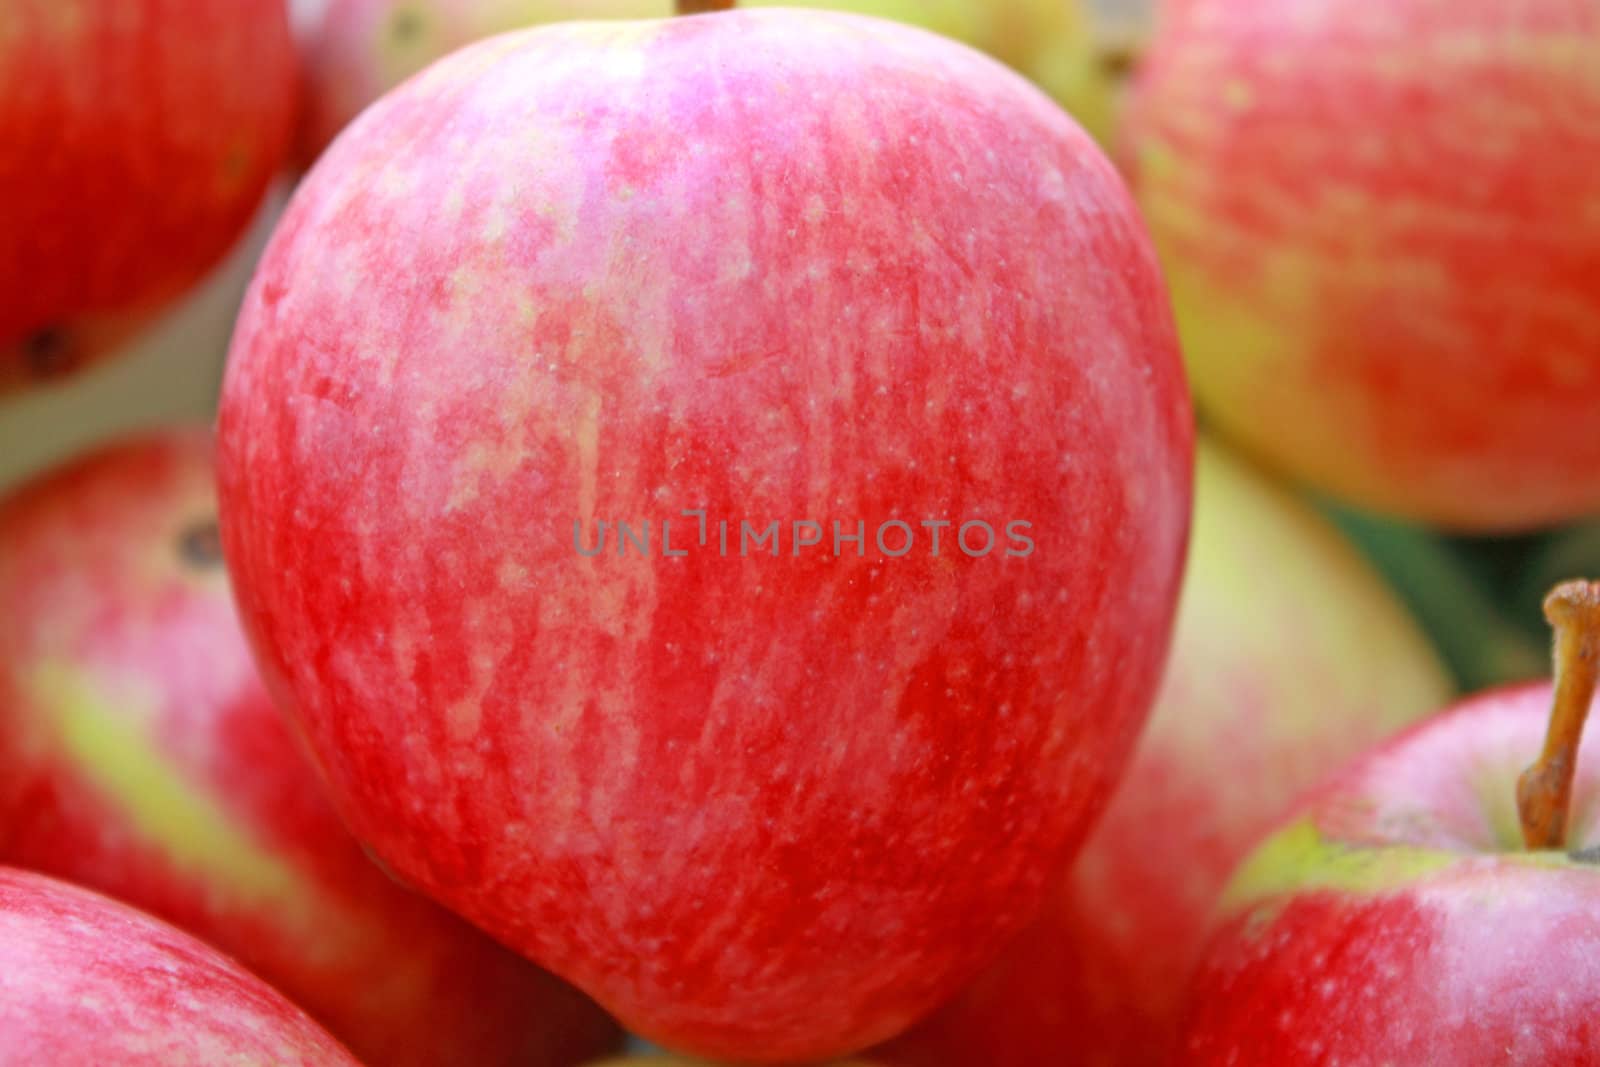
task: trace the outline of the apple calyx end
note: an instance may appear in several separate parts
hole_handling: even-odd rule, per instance
[[[17,357],[29,378],[36,381],[50,381],[61,377],[75,369],[83,360],[70,330],[60,325],[50,325],[38,328],[19,341],[16,346]]]
[[[1597,682],[1597,662],[1600,658],[1600,582],[1573,579],[1555,586],[1544,600],[1544,614],[1553,631],[1554,687],[1550,722],[1541,754],[1519,777],[1516,790],[1517,807],[1524,843],[1531,850],[1565,849],[1567,822],[1579,744]]]
[[[186,567],[199,571],[215,570],[223,561],[218,520],[213,514],[193,520],[179,532],[177,540],[177,553],[180,560]]]

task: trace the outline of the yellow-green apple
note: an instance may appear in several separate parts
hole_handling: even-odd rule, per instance
[[[279,993],[216,950],[178,930],[110,899],[30,872],[0,866],[0,1063],[12,1067],[216,1067],[223,1064],[268,1064],[301,1067],[358,1067],[356,1061],[330,1036]]]
[[[1600,438],[1591,425],[1600,389],[1600,170],[1573,161],[1600,157],[1600,5],[1590,0],[1183,0],[1163,12],[1127,117],[1137,191],[1167,268],[1198,403],[1221,432],[1282,471],[1359,505],[1455,528],[1489,530],[1527,528],[1600,510]]]
[[[1485,692],[1424,723],[1355,762],[1314,793],[1247,859],[1229,886],[1190,994],[1183,1062],[1197,1065],[1360,1064],[1542,1065],[1600,1063],[1600,985],[1594,981],[1600,950],[1600,852],[1600,745],[1578,743],[1600,660],[1600,586],[1577,581],[1556,588],[1545,605],[1556,632],[1556,689],[1545,683]]]
[[[957,42],[890,22],[829,12],[758,9],[640,22],[563,23],[493,38],[451,55],[372,107],[335,142],[296,193],[247,294],[224,384],[218,443],[223,542],[246,626],[270,684],[299,718],[345,818],[393,871],[592,994],[631,1028],[664,1046],[731,1059],[821,1059],[883,1040],[953,993],[1029,919],[1125,761],[1159,679],[1180,575],[1190,501],[1193,426],[1164,287],[1143,227],[1116,173],[1084,132],[1022,77]]]
[[[0,308],[0,390],[63,373],[101,355],[196,281],[241,236],[290,144],[296,93],[294,52],[284,0],[7,0],[0,22]]]
[[[1363,559],[1316,512],[1209,442],[1199,449],[1195,519],[1173,650],[1163,687],[1134,760],[1070,872],[1040,917],[966,993],[879,1054],[889,1063],[927,1067],[1033,1067],[1045,1063],[1128,1065],[1165,1062],[1176,1040],[1183,992],[1217,898],[1237,862],[1298,796],[1322,778],[1331,762],[1350,757],[1439,706],[1451,690],[1444,669],[1414,622]],[[1145,830],[1163,827],[1156,848]]]
[[[306,99],[298,152],[308,165],[349,121],[372,101],[433,61],[469,43],[511,29],[565,20],[658,18],[673,13],[673,0],[328,0],[303,35]],[[811,0],[787,5],[777,0],[746,1],[742,6],[799,6],[846,11],[894,19],[945,34],[991,54],[1034,80],[1098,137],[1107,130],[1114,79],[1103,64],[1097,35],[1081,0]]]
[[[213,469],[207,435],[174,431],[115,446],[34,483],[0,507],[0,809],[0,861],[75,881],[141,907],[224,949],[293,997],[371,1064],[431,1066],[447,1062],[565,1067],[617,1047],[618,1032],[591,1002],[434,904],[397,886],[365,856],[322,797],[314,772],[259,680],[233,609],[216,539]]]

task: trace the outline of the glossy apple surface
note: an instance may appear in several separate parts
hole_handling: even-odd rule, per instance
[[[369,110],[317,165],[289,208],[246,299],[224,388],[219,445],[223,540],[244,617],[268,676],[302,723],[344,816],[393,871],[576,984],[657,1044],[727,1059],[822,1059],[884,1039],[952,993],[1030,917],[1123,764],[1153,694],[1167,643],[1188,519],[1193,431],[1164,293],[1145,234],[1115,173],[1084,132],[1025,80],[969,48],[888,22],[820,12],[741,11],[653,22],[563,24],[496,38],[452,55]],[[773,548],[741,546],[745,525],[778,530]],[[647,554],[617,537],[620,522],[649,535]],[[1001,533],[1024,521],[1031,549]]]
[[[563,20],[660,18],[673,14],[674,0],[328,0],[303,36],[306,98],[298,152],[307,166],[362,109],[408,77],[449,52],[496,33]],[[1033,80],[1099,137],[1109,121],[1111,81],[1098,64],[1091,21],[1081,0],[816,0],[801,4],[780,4],[775,0],[743,0],[740,7],[793,6],[830,9],[893,19],[939,32],[991,54]]]
[[[1321,789],[1248,859],[1232,882],[1192,993],[1185,1063],[1238,1065],[1300,1063],[1578,1064],[1600,1061],[1600,866],[1560,851],[1523,852],[1514,797],[1518,774],[1540,751],[1551,706],[1551,686],[1540,683],[1476,696],[1356,762]],[[1577,762],[1572,850],[1592,848],[1600,838],[1600,745],[1591,734]]]
[[[1172,654],[1163,687],[1132,763],[1065,882],[1056,889],[1042,917],[959,999],[880,1054],[890,1063],[931,1067],[1026,1067],[1046,1063],[1133,1065],[1167,1061],[1176,1041],[1183,992],[1217,898],[1238,861],[1301,794],[1337,764],[1441,705],[1450,691],[1445,670],[1414,622],[1370,567],[1332,527],[1304,504],[1213,443],[1199,448],[1195,520]]]
[[[0,24],[0,320],[0,390],[63,374],[101,355],[193,284],[240,238],[289,146],[294,119],[296,64],[284,0],[7,0]]]
[[[358,1067],[355,1060],[295,1005],[222,954],[174,928],[107,898],[36,874],[0,866],[0,1064],[17,1067],[47,1064],[51,1067],[215,1067],[222,1064],[268,1063],[288,1067]]]
[[[1600,510],[1600,440],[1591,423],[1600,393],[1600,168],[1572,165],[1600,154],[1600,6],[1589,0],[1274,0],[1185,0],[1166,11],[1145,62],[1127,122],[1139,196],[1168,271],[1197,401],[1225,435],[1292,476],[1362,506],[1468,530],[1530,528]]]
[[[208,435],[194,431],[164,433],[109,448],[26,487],[0,511],[0,815],[0,862],[31,868],[95,888],[166,919],[230,953],[295,999],[370,1063],[423,1066],[462,1059],[473,1064],[566,1067],[617,1047],[617,1032],[600,1011],[578,994],[428,901],[398,887],[366,857],[324,800],[314,773],[259,679],[236,619],[216,538],[213,470]]]

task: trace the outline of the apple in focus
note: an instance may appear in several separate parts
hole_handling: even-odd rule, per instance
[[[1203,441],[1198,453],[1195,515],[1173,649],[1161,691],[1132,763],[1064,881],[1054,890],[1042,916],[963,995],[876,1055],[903,1067],[1031,1067],[1052,1062],[1101,1065],[1166,1063],[1174,1052],[1187,978],[1203,942],[1211,910],[1236,864],[1297,798],[1339,763],[1440,706],[1451,692],[1447,673],[1420,630],[1382,580],[1325,519],[1212,442]]]
[[[1231,882],[1191,991],[1183,1063],[1235,1065],[1301,1063],[1574,1064],[1600,1062],[1600,852],[1600,742],[1576,742],[1592,698],[1600,631],[1600,586],[1579,582],[1559,587],[1545,603],[1557,630],[1557,686],[1541,683],[1481,693],[1360,759],[1309,798],[1248,858]]]
[[[60,376],[102,356],[190,287],[241,237],[291,144],[296,98],[296,62],[284,0],[6,0],[0,31],[0,314],[0,391]]]
[[[0,1063],[25,1067],[42,1064],[58,1067],[213,1067],[227,1063],[264,1063],[310,1067],[358,1067],[357,1062],[331,1037],[283,996],[216,950],[155,919],[99,895],[33,873],[0,866]]]
[[[1600,158],[1600,5],[1588,0],[1185,0],[1163,11],[1125,120],[1138,197],[1163,255],[1198,404],[1219,432],[1282,472],[1361,507],[1467,531],[1528,529],[1600,511],[1600,436],[1592,431],[1600,383],[1600,168],[1575,162]]]
[[[568,1067],[618,1047],[620,1034],[592,1002],[437,906],[399,887],[368,859],[325,801],[315,774],[260,680],[235,614],[218,545],[210,436],[195,430],[165,432],[114,445],[36,481],[0,506],[0,816],[0,861],[87,885],[158,916],[228,952],[301,1004],[370,1064],[423,1067],[449,1062],[526,1067]]]
[[[880,20],[823,12],[754,10],[645,22],[567,23],[501,36],[452,54],[371,107],[302,183],[260,265],[234,337],[219,419],[222,539],[244,621],[270,685],[297,717],[346,822],[397,875],[590,993],[632,1030],[660,1045],[724,1059],[805,1060],[845,1054],[891,1036],[955,992],[1033,916],[1125,762],[1159,679],[1178,587],[1190,505],[1192,420],[1160,272],[1129,196],[1094,142],[1039,91],[990,58],[935,35]]]

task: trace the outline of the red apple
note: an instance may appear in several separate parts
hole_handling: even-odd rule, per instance
[[[1571,583],[1553,592],[1546,609],[1558,627],[1558,676],[1553,717],[1550,686],[1541,684],[1480,694],[1356,762],[1318,792],[1247,860],[1230,887],[1192,992],[1185,1064],[1212,1064],[1590,1064],[1600,1060],[1600,869],[1594,849],[1600,836],[1600,743],[1588,743],[1575,769],[1576,735],[1591,701],[1600,635],[1600,585]],[[1519,783],[1518,767],[1541,756]],[[1547,717],[1552,726],[1541,757]]]
[[[242,234],[289,145],[295,95],[295,61],[284,0],[7,0],[0,28],[0,297],[0,390],[65,372],[103,353],[198,279]]]
[[[145,909],[221,947],[285,991],[372,1064],[571,1065],[616,1047],[616,1031],[593,1004],[433,904],[398,887],[370,862],[322,798],[315,775],[259,681],[234,613],[217,545],[211,449],[204,433],[169,433],[117,446],[36,483],[0,507],[0,511],[0,860],[79,882]]]
[[[408,77],[449,52],[495,33],[562,20],[665,17],[673,12],[673,0],[326,0],[304,33],[305,107],[301,124],[299,154],[308,165],[363,108]],[[809,0],[799,5],[777,0],[745,0],[741,6],[799,6],[840,10],[894,19],[939,32],[990,53],[1031,78],[1097,136],[1105,130],[1112,81],[1099,63],[1092,20],[1082,0]]]
[[[1187,0],[1168,9],[1145,61],[1128,122],[1139,195],[1167,268],[1198,402],[1223,433],[1287,473],[1363,506],[1466,529],[1526,528],[1600,510],[1600,436],[1592,431],[1600,382],[1600,167],[1574,163],[1600,157],[1600,5],[1591,0]]]
[[[31,873],[0,867],[0,1064],[60,1067],[213,1067],[224,1064],[268,1064],[299,1067],[359,1067],[339,1044],[280,994],[212,948],[163,923],[104,897]]]
[[[1203,940],[1211,910],[1236,864],[1303,791],[1318,783],[1327,769],[1440,706],[1451,690],[1446,672],[1417,626],[1371,567],[1315,511],[1209,443],[1199,450],[1195,520],[1171,659],[1160,695],[1133,762],[1066,879],[1054,892],[1045,912],[965,994],[878,1055],[893,1063],[926,1067],[1149,1064],[1167,1062],[1177,1037],[1185,985]]]
[[[1145,234],[1114,170],[1073,121],[1012,71],[952,41],[887,22],[832,13],[758,10],[645,22],[567,23],[499,37],[451,55],[368,110],[318,163],[289,207],[246,299],[224,384],[219,449],[223,539],[244,616],[269,680],[297,714],[347,821],[396,873],[578,985],[658,1044],[731,1059],[819,1059],[887,1038],[954,992],[1032,915],[1125,761],[1156,685],[1176,596],[1190,500],[1192,426],[1164,292]]]

